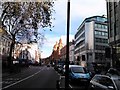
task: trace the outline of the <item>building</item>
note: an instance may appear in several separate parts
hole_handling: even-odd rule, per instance
[[[74,63],[74,40],[70,42],[69,45],[69,59],[70,63]]]
[[[70,63],[74,63],[74,40],[70,42],[69,43],[69,61]],[[66,45],[60,50],[61,54],[60,55],[60,59],[64,61],[65,63],[66,57],[66,51],[67,45]]]
[[[0,60],[2,60],[3,65],[4,66],[2,67],[7,66],[8,62],[8,57],[10,52],[10,48],[12,40],[11,41],[10,36],[7,32],[7,31],[2,28],[0,28],[0,57],[2,57]]]
[[[60,52],[63,47],[62,39],[60,38],[58,43],[57,41],[53,48],[52,55],[51,53],[50,59],[53,61],[58,62],[60,59],[61,52]]]
[[[63,47],[60,52],[61,52],[60,59],[64,61],[66,60],[66,48],[67,46],[66,45],[64,46]]]
[[[108,28],[109,34],[108,32],[109,37],[108,35],[109,39],[109,44],[111,48],[112,54],[112,66],[114,67],[118,66],[119,68],[120,64],[120,16],[119,18],[120,14],[120,1],[119,0],[115,0],[114,2],[111,0],[107,0],[106,4],[107,2],[107,10],[108,24]]]
[[[92,17],[86,18],[78,28],[76,33],[75,36],[75,50],[74,55],[75,53],[75,59],[79,64],[83,61],[85,61],[89,64],[90,63],[98,63],[96,64],[100,63],[107,62],[107,61],[104,54],[105,54],[105,48],[108,47],[108,37],[107,24],[106,22],[107,20],[108,19],[102,16],[94,16]],[[108,62],[109,64],[109,61]]]
[[[31,41],[31,43],[27,43],[19,44],[19,43],[15,45],[14,58],[17,58],[21,60],[31,60],[32,63],[37,63],[35,62],[39,63],[41,56],[40,58],[41,54],[40,56],[40,51],[38,45],[38,43],[34,41]]]

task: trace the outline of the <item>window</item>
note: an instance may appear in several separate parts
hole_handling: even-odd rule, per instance
[[[108,20],[106,18],[98,17],[97,16],[97,21],[102,22],[104,22]]]
[[[109,11],[112,11],[112,2],[109,2]]]
[[[95,35],[100,35],[100,37],[102,33],[101,32],[101,31],[95,31]]]
[[[75,73],[85,73],[84,69],[81,67],[71,67],[71,70]]]
[[[106,77],[101,77],[101,80],[100,78],[99,83],[103,85],[108,87],[109,86],[114,86],[114,85],[111,79]]]
[[[5,51],[5,49],[3,47],[2,53],[6,52]]]
[[[98,76],[94,76],[96,77],[93,77],[93,81],[99,83],[99,80],[102,78]]]
[[[102,25],[98,24],[98,28],[102,28]]]
[[[107,26],[105,26],[106,31],[107,30]]]
[[[77,38],[80,34],[81,33],[85,30],[85,26],[81,27],[83,28],[79,28],[79,31],[75,34],[75,38]]]
[[[97,24],[95,24],[95,28],[97,28]]]
[[[106,32],[102,32],[102,36],[108,36],[108,33]]]
[[[95,31],[95,35],[98,35],[98,31]]]
[[[95,24],[95,28],[103,29],[107,29],[107,25],[99,24]]]

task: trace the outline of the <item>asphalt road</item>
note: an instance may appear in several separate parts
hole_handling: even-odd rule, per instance
[[[57,71],[55,71],[53,67],[41,66],[30,66],[30,67],[25,69],[25,70],[20,73],[13,75],[11,75],[7,77],[2,78],[2,89],[5,90],[23,90],[23,89],[27,90],[25,89],[30,90],[37,90],[35,89],[42,90],[46,89],[51,90],[49,89],[53,90],[57,90],[56,89],[57,80],[60,80],[60,88],[64,88],[62,89],[64,90],[65,86],[65,77],[60,75]],[[84,86],[78,83],[78,84],[71,83],[69,84],[70,90],[87,90],[86,87],[87,86]]]
[[[2,83],[2,89],[4,90],[9,89],[7,90],[12,89],[10,90],[15,89],[15,90],[20,89],[26,89],[28,90],[31,89],[29,90],[34,89],[32,90],[38,89],[40,90],[46,88],[46,89],[48,88],[55,89],[56,87],[56,81],[59,80],[60,76],[53,68],[54,67],[40,66],[32,66],[22,72],[15,75],[10,76],[6,78],[3,78]]]

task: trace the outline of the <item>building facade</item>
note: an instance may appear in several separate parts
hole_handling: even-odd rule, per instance
[[[40,51],[38,45],[38,43],[33,41],[32,42],[27,44],[28,43],[20,44],[19,43],[15,45],[14,58],[17,58],[21,60],[31,60],[32,63],[38,62],[39,63],[41,56],[40,58],[41,54],[40,56]]]
[[[86,61],[88,63],[98,63],[107,62],[107,60],[105,58],[105,48],[108,47],[108,38],[107,23],[106,24],[107,19],[105,17],[101,16],[94,16],[92,17],[86,18],[79,27],[75,35],[75,53],[74,51],[75,56],[75,60],[79,62],[77,63],[81,63],[82,61]]]
[[[118,66],[116,67],[120,66],[120,16],[119,18],[120,14],[120,1],[118,0],[114,1],[114,2],[111,0],[107,0],[106,4],[107,2],[107,10],[108,24],[108,28],[109,34],[108,32],[109,37],[108,35],[109,39],[109,44],[111,48],[111,50],[112,52],[111,51],[112,57],[111,55],[112,61],[112,66]]]
[[[69,45],[69,59],[70,63],[74,63],[74,40],[70,42]]]
[[[66,44],[61,50],[60,53],[61,51],[60,59],[65,61],[66,59],[66,46],[67,48]]]
[[[2,60],[3,66],[5,66],[3,65],[7,66],[8,62],[7,60],[10,52],[10,48],[12,40],[10,39],[10,35],[6,32],[8,31],[6,31],[2,28],[0,28],[0,57],[2,57],[0,60]]]
[[[53,46],[53,50],[51,55],[50,58],[52,61],[57,62],[62,58],[60,58],[61,52],[61,50],[63,47],[62,39],[60,38],[58,43],[56,40],[56,44]]]

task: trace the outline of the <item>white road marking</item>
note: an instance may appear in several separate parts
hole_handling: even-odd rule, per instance
[[[56,71],[55,72],[59,75],[57,76],[62,76]]]
[[[34,74],[27,77],[14,83],[4,87],[1,89],[5,89],[10,87],[21,82],[30,78],[34,76],[42,71],[42,68],[41,70],[35,73]],[[43,67],[43,69],[44,69],[44,68]]]
[[[60,76],[60,81],[63,77],[65,80],[65,76]]]
[[[70,85],[69,83],[69,87],[72,88],[74,88]]]

